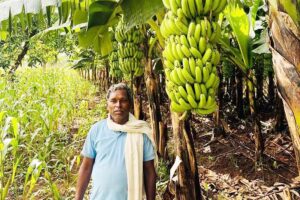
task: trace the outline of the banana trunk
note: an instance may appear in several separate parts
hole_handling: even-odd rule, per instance
[[[300,103],[300,32],[299,23],[298,27],[291,16],[283,12],[283,6],[277,6],[275,2],[270,2],[270,30],[272,34],[272,38],[271,49],[273,57],[273,66],[277,82],[278,91],[283,101],[286,116],[290,132],[294,147],[298,172],[300,175]],[[300,4],[299,1],[290,7],[292,9],[299,9]]]

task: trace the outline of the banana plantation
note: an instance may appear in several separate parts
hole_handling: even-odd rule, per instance
[[[156,200],[247,199],[285,200],[300,199],[300,0],[81,0],[0,0],[0,199],[74,199],[79,168],[82,161],[81,151],[89,130],[94,123],[107,117],[106,93],[111,84],[126,83],[132,91],[133,105],[131,112],[138,119],[147,121],[151,126],[157,154],[156,173]],[[89,186],[84,199],[89,199]]]

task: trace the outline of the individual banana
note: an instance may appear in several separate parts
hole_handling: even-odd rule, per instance
[[[197,114],[202,115],[207,115],[213,113],[217,108],[217,104],[216,106],[209,109],[201,109],[199,108],[194,110]]]
[[[206,14],[208,14],[210,12],[212,5],[212,0],[205,0],[205,4],[203,9],[203,13]]]
[[[208,79],[205,83],[205,87],[208,89],[208,88],[212,87],[213,83],[215,82],[216,76],[214,73],[211,73]]]
[[[191,52],[190,51],[185,45],[181,45],[181,51],[183,52],[186,57],[190,57],[191,56]]]
[[[188,26],[187,26],[178,18],[176,19],[175,20],[175,24],[179,30],[180,30],[181,34],[187,34],[188,32]]]
[[[212,86],[212,88],[217,89],[219,87],[220,79],[219,77],[216,77],[216,79]]]
[[[189,37],[188,35],[188,40],[191,47],[198,48],[198,45],[194,37],[192,36]]]
[[[195,98],[196,101],[199,101],[200,100],[201,90],[200,84],[196,82],[197,83],[194,83]]]
[[[181,82],[183,83],[187,82],[187,81],[183,75],[180,68],[177,68],[175,69],[178,76]]]
[[[193,84],[195,82],[193,78],[185,68],[184,67],[181,71],[184,77],[189,83]]]
[[[172,13],[176,15],[177,14],[177,10],[179,6],[177,4],[176,0],[171,0],[169,1],[171,12],[172,10]]]
[[[215,59],[213,63],[216,67],[219,63],[220,61],[220,54],[218,50],[213,51],[215,52]]]
[[[227,1],[228,0],[220,0],[220,2],[217,8],[213,11],[213,15],[217,15],[221,12],[222,12],[225,7],[226,7]]]
[[[205,84],[207,80],[208,80],[209,76],[209,70],[205,67],[203,67],[202,70],[202,76],[203,74],[202,78],[204,79],[202,79]]]
[[[194,35],[195,40],[198,41],[199,41],[201,34],[201,25],[200,24],[196,24]]]
[[[172,70],[170,74],[170,80],[173,82],[177,85],[182,85],[182,83],[179,78],[177,73],[176,70]]]
[[[202,84],[204,83],[200,84],[201,92],[203,94],[207,97],[207,90],[204,84]]]
[[[200,93],[200,100],[198,104],[198,108],[204,108],[204,107],[206,104],[206,95],[202,93],[201,95]]]
[[[188,95],[186,91],[183,86],[178,86],[178,90],[182,98],[183,97],[186,101],[187,99],[187,95]]]
[[[174,69],[174,65],[172,64],[173,63],[168,60],[166,58],[164,61],[164,65],[169,69],[171,70]]]
[[[192,17],[195,18],[197,14],[197,12],[195,2],[194,0],[188,0],[188,6]]]
[[[189,62],[190,61],[186,58],[185,57],[182,61],[183,65],[183,68],[187,70],[189,74],[190,73],[191,73]]]
[[[177,54],[176,43],[174,42],[172,42],[170,46],[169,44],[170,48],[170,52],[171,50],[172,54],[176,60],[180,60],[180,56]]]
[[[181,113],[186,111],[186,109],[184,107],[177,103],[173,101],[171,103],[171,110],[177,112]]]
[[[169,97],[171,100],[172,101],[176,103],[178,103],[175,95],[173,91],[168,92],[167,90],[167,93]]]
[[[188,32],[187,37],[190,37],[194,35],[195,30],[196,26],[195,22],[191,21],[193,22],[190,22],[188,29]]]
[[[212,5],[211,10],[214,11],[216,10],[220,3],[220,0],[214,0]]]
[[[195,71],[196,67],[196,63],[194,58],[190,57],[189,60],[188,65],[189,63],[189,67],[187,67],[189,70],[190,74],[194,77],[196,76],[196,71],[195,73],[196,69]]]
[[[190,95],[189,96],[188,94],[187,99],[192,108],[197,108],[198,106],[194,98]]]
[[[196,58],[202,58],[202,56],[200,52],[199,52],[197,48],[193,47],[191,47],[190,50],[191,54]]]
[[[199,66],[198,65],[195,69],[195,78],[197,83],[201,83],[202,79],[202,72]]]
[[[210,62],[206,62],[205,65],[206,68],[208,69],[209,73],[212,73],[212,63]]]
[[[201,35],[202,37],[206,37],[206,28],[205,21],[203,20],[200,21],[201,29]]]
[[[212,96],[209,95],[207,98],[207,99],[206,103],[204,107],[207,109],[211,108],[214,104],[215,100]]]
[[[208,18],[205,18],[206,33],[207,38],[210,38],[212,33],[211,26],[210,22],[206,19]]]
[[[199,49],[202,54],[205,52],[206,48],[206,39],[204,37],[200,37],[199,42]]]
[[[182,98],[180,98],[179,101],[178,101],[181,106],[186,110],[190,110],[192,108],[190,104],[189,104]]]
[[[202,71],[203,65],[202,59],[196,59],[196,66],[199,66]]]
[[[186,83],[185,87],[188,95],[191,95],[193,98],[194,100],[196,98],[193,88],[189,83]]]
[[[202,58],[202,62],[205,63],[211,58],[212,51],[211,48],[207,48]]]
[[[185,35],[181,35],[180,37],[180,41],[182,45],[185,45],[188,49],[190,47],[187,39]]]
[[[181,45],[177,43],[175,49],[176,47],[177,55],[178,55],[180,59],[179,58],[180,61],[183,60],[184,56],[185,58],[184,54],[181,49]]]
[[[191,19],[192,17],[192,16],[189,9],[188,4],[188,0],[181,0],[181,6],[182,10],[186,17]]]
[[[203,1],[201,0],[195,0],[196,3],[197,13],[199,16],[202,15],[203,11]]]

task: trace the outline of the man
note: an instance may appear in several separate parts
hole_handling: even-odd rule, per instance
[[[82,152],[83,160],[79,170],[79,175],[76,190],[75,200],[79,200],[83,199],[84,194],[90,180],[91,175],[93,182],[90,199],[95,200],[143,200],[143,191],[145,191],[147,200],[155,200],[155,186],[156,176],[154,164],[155,152],[153,145],[152,134],[148,124],[141,120],[137,120],[129,112],[133,103],[129,89],[125,84],[121,83],[120,84],[112,85],[108,91],[107,98],[107,109],[109,113],[108,118],[93,125],[87,136]]]

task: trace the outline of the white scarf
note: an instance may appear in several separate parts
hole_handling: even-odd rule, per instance
[[[112,121],[110,115],[108,116],[107,121],[108,128],[114,131],[119,131],[126,132],[127,134],[125,145],[125,162],[127,175],[128,191],[128,200],[142,200],[144,191],[143,174],[143,133],[145,133],[152,142],[153,148],[155,145],[153,138],[152,131],[148,123],[142,120],[138,120],[129,112],[129,120],[125,124],[121,125],[116,123]],[[156,155],[156,150],[154,150],[154,151]]]

